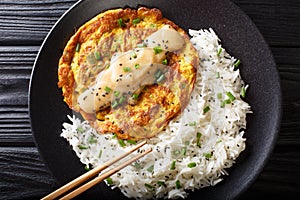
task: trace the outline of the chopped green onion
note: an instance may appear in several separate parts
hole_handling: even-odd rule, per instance
[[[88,142],[91,144],[93,144],[97,143],[97,140],[95,136],[91,136],[88,138]]]
[[[100,60],[101,58],[100,54],[97,50],[96,52],[95,50],[94,55],[96,59],[96,60]]]
[[[240,59],[239,61],[238,59],[234,64],[234,68],[237,68],[241,63]]]
[[[186,154],[186,149],[188,148],[184,147],[183,147],[181,151],[181,153],[184,157]]]
[[[141,44],[137,44],[137,47],[141,48],[146,47],[146,44],[144,43],[139,43]]]
[[[113,139],[115,139],[117,136],[114,132],[112,138]]]
[[[77,43],[75,51],[78,52],[79,52],[81,45],[80,43]]]
[[[136,144],[136,141],[132,140],[127,140],[126,139],[127,143],[132,144]]]
[[[200,139],[202,135],[200,132],[197,132],[197,141],[196,142],[198,147],[201,148],[201,143]]]
[[[118,91],[114,91],[114,96],[118,97],[120,94],[120,92]]]
[[[246,95],[246,90],[244,86],[241,88],[240,96],[241,94],[241,98],[242,96],[244,98]]]
[[[178,180],[174,183],[176,184],[176,188],[179,189],[181,188],[181,185],[179,180]]]
[[[157,184],[160,186],[162,186],[166,187],[167,186],[164,181],[157,181]]]
[[[132,96],[134,100],[135,98],[135,100],[138,99],[139,95],[140,94],[134,93]]]
[[[196,166],[196,163],[194,162],[192,162],[187,165],[189,168],[192,168]]]
[[[205,153],[202,155],[206,158],[211,158],[212,157],[212,153]]]
[[[90,166],[89,165],[85,165],[84,169],[87,171],[91,170],[90,169]]]
[[[142,168],[140,164],[136,162],[135,161],[134,166],[136,169],[141,169]]]
[[[176,161],[174,159],[171,164],[171,165],[170,169],[172,170],[176,169],[175,168]]]
[[[84,133],[84,131],[85,131],[83,127],[79,127],[75,130],[80,133]]]
[[[210,109],[209,105],[208,107],[207,105],[203,110],[204,115],[206,113],[210,110]]]
[[[99,153],[98,158],[101,158],[103,152],[102,149],[101,149]]]
[[[153,186],[149,184],[145,183],[145,186],[150,189],[154,189],[154,186]]]
[[[135,18],[137,19],[133,19],[132,22],[134,25],[138,24],[141,20],[139,19],[141,18]]]
[[[231,100],[230,99],[226,99],[225,101],[224,99],[225,104],[230,104],[231,102]]]
[[[202,134],[203,133],[197,132],[197,138],[201,138]]]
[[[108,69],[110,66],[108,63],[105,67],[105,69]]]
[[[168,64],[168,60],[167,59],[163,59],[162,62],[163,65],[167,65]]]
[[[113,101],[111,106],[113,109],[117,107],[118,106],[118,102],[116,100],[114,101]]]
[[[153,172],[154,168],[154,165],[151,165],[151,166],[147,168],[148,173],[149,172]]]
[[[134,68],[135,66],[135,69],[137,69],[141,66],[139,64],[135,64]]]
[[[162,73],[161,75],[157,80],[158,83],[162,81],[165,77],[164,73],[163,75]]]
[[[123,139],[119,139],[118,141],[121,147],[125,147],[126,145]]]
[[[126,72],[128,72],[132,70],[128,67],[123,67],[123,71]]]
[[[131,55],[133,58],[137,58],[137,54],[133,51]]]
[[[221,139],[217,141],[216,144],[221,143],[223,141]]]
[[[162,52],[162,48],[158,46],[153,48],[156,55],[157,54],[158,54]]]
[[[112,178],[109,177],[105,179],[108,185],[113,185],[113,181]]]
[[[187,125],[192,126],[196,126],[196,121],[192,121],[194,122],[191,122]]]
[[[155,72],[154,76],[157,80],[162,74],[162,71],[159,69]]]
[[[118,103],[121,104],[123,104],[126,98],[124,97],[126,96],[121,96],[121,98],[120,98]]]
[[[217,96],[218,99],[222,99],[222,93],[218,93]]]
[[[221,102],[220,107],[223,108],[225,107],[226,101],[225,100]]]
[[[217,72],[216,77],[216,79],[219,79],[220,78],[220,74],[221,73]]]
[[[126,26],[125,25],[122,18],[119,18],[117,21],[119,26],[122,27]]]
[[[232,102],[233,101],[236,99],[231,92],[227,92],[226,94]]]
[[[222,48],[220,47],[217,52],[217,56],[219,56],[221,54],[222,50]]]
[[[179,155],[180,154],[180,150],[176,150],[174,151],[173,152],[174,155]]]
[[[111,92],[112,89],[107,86],[105,86],[105,90],[107,93]]]
[[[81,150],[88,149],[88,147],[83,145],[80,145],[77,147]]]

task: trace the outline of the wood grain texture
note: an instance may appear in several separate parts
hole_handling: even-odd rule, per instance
[[[77,1],[71,0],[22,0],[18,1],[10,0],[0,0],[0,7],[0,199],[38,199],[58,187],[40,157],[35,147],[30,125],[27,97],[31,71],[37,53],[43,40],[51,28],[63,13]],[[270,46],[276,61],[281,80],[283,103],[283,114],[280,133],[276,147],[266,167],[253,186],[240,199],[275,198],[284,198],[291,199],[295,195],[300,194],[300,99],[300,0],[233,0],[255,23]]]

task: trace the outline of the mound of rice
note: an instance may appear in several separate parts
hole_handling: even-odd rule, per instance
[[[195,86],[188,105],[183,111],[181,115],[171,121],[168,127],[156,137],[149,140],[148,144],[135,153],[139,153],[152,146],[153,151],[133,164],[125,168],[108,179],[106,183],[113,188],[118,187],[125,196],[138,199],[161,198],[186,198],[189,191],[209,186],[213,186],[222,181],[224,175],[227,175],[226,169],[232,166],[239,155],[245,148],[245,140],[243,131],[246,127],[246,114],[251,112],[250,107],[241,97],[247,88],[242,79],[236,66],[239,61],[230,55],[221,47],[219,39],[212,29],[207,30],[189,30],[189,34],[192,36],[191,40],[198,52],[201,59]],[[82,163],[89,167],[94,167],[114,158],[133,146],[132,141],[120,141],[112,134],[106,134],[100,135],[85,122],[80,120],[73,116],[70,123],[64,123],[61,136],[65,138],[73,148]]]

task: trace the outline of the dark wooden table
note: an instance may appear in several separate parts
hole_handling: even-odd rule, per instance
[[[57,185],[41,159],[35,145],[31,131],[28,110],[28,89],[32,67],[37,53],[43,40],[50,29],[62,14],[76,2],[75,0],[0,0],[0,199],[38,199],[53,190]],[[292,199],[300,194],[300,70],[300,0],[233,0],[237,5],[253,20],[271,48],[280,74],[283,97],[283,114],[280,134],[274,151],[267,165],[253,186],[243,195],[241,199],[281,198]]]

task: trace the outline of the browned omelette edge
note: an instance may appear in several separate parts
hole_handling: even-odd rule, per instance
[[[64,100],[70,108],[77,112],[80,112],[85,119],[89,121],[91,125],[99,131],[102,132],[95,116],[84,112],[77,106],[73,104],[73,90],[76,85],[73,72],[71,68],[71,64],[74,56],[77,44],[87,41],[94,36],[94,32],[96,31],[100,38],[102,34],[109,32],[116,28],[120,28],[117,22],[119,18],[125,19],[126,23],[123,29],[127,29],[137,25],[132,24],[132,20],[138,18],[142,19],[149,18],[153,21],[158,23],[172,26],[176,30],[181,33],[185,41],[189,41],[189,37],[184,30],[180,28],[173,22],[163,17],[161,11],[155,8],[150,9],[145,7],[141,7],[136,10],[130,9],[120,9],[110,10],[102,13],[93,18],[82,26],[79,29],[71,38],[68,42],[65,48],[62,56],[59,61],[58,79],[59,77],[58,87],[62,89]],[[196,78],[196,67],[198,63],[198,57],[191,62],[193,73],[192,80],[187,81],[191,84],[188,92],[182,94],[190,94],[193,89]],[[131,138],[128,134],[124,134],[117,126],[110,124],[110,132],[116,132],[118,136],[123,139],[127,139]],[[181,109],[185,108],[189,100],[189,96],[179,97],[182,101],[180,105]],[[176,114],[171,115],[164,121],[164,125],[167,125],[171,119],[181,113],[179,112]],[[178,62],[173,62],[172,65],[180,71],[183,70]],[[108,121],[106,125],[109,125]]]

